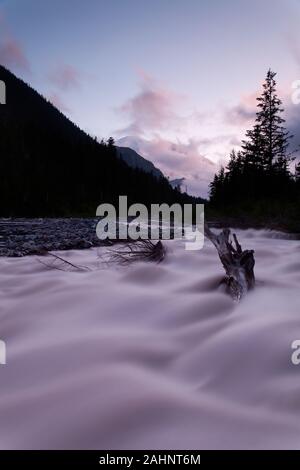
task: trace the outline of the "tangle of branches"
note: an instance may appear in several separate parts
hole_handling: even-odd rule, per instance
[[[160,240],[156,243],[149,240],[141,240],[133,242],[128,242],[119,249],[108,250],[108,259],[105,261],[109,264],[128,265],[134,262],[141,261],[146,261],[159,263],[165,259],[166,253],[166,248]]]

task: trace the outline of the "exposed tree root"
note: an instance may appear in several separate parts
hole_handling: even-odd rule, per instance
[[[253,288],[255,284],[254,267],[255,263],[254,254],[254,250],[243,250],[237,239],[236,235],[233,233],[233,243],[230,239],[231,233],[229,229],[225,229],[217,235],[210,230],[207,224],[205,224],[205,235],[213,244],[216,248],[221,262],[226,272],[226,283],[230,293],[234,300],[239,301],[249,290]]]

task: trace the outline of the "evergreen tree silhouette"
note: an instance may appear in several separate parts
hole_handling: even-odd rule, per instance
[[[276,73],[269,68],[266,79],[263,85],[263,92],[261,96],[257,98],[259,111],[257,112],[256,119],[256,126],[259,133],[261,150],[263,157],[263,164],[270,170],[275,163],[278,168],[286,172],[289,164],[293,157],[288,151],[289,141],[292,137],[283,125],[285,121],[281,114],[284,111],[282,107],[282,102],[278,97],[276,93],[276,83],[275,79]]]
[[[289,219],[288,225],[292,225],[300,232],[300,164],[295,165],[295,174],[291,174],[291,163],[294,159],[293,154],[290,150],[290,141],[293,136],[289,132],[284,125],[285,121],[282,116],[283,110],[282,103],[276,92],[275,72],[269,69],[263,87],[263,92],[257,99],[257,109],[256,118],[253,128],[247,131],[245,138],[242,142],[241,150],[237,152],[233,150],[230,155],[228,164],[225,170],[221,169],[210,184],[210,205],[230,215],[238,214],[247,215],[251,214],[265,219],[277,217],[284,217]]]

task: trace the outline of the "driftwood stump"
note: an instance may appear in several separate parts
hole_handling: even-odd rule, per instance
[[[255,284],[254,267],[255,263],[254,254],[254,250],[243,250],[237,239],[236,235],[233,233],[233,243],[230,239],[231,234],[229,229],[224,229],[221,233],[217,235],[211,231],[207,224],[205,224],[204,231],[206,236],[213,244],[216,248],[221,262],[226,272],[226,283],[230,293],[234,300],[239,301],[249,290],[253,288]]]

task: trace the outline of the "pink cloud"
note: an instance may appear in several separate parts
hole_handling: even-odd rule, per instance
[[[9,68],[14,67],[25,70],[25,71],[29,71],[30,69],[29,63],[23,51],[22,47],[15,39],[11,38],[7,38],[7,39],[3,41],[0,45],[0,63]]]
[[[61,64],[54,69],[49,75],[49,79],[51,83],[61,90],[65,91],[70,89],[79,87],[79,79],[80,75],[78,71],[72,65],[66,64]]]
[[[148,131],[164,130],[171,126],[178,125],[180,121],[179,117],[174,111],[174,107],[180,100],[179,96],[161,86],[154,80],[144,73],[140,73],[142,80],[140,86],[140,91],[117,110],[130,119],[130,124],[125,128],[118,131],[121,134],[142,134]]]
[[[247,125],[255,120],[256,111],[257,106],[257,102],[256,98],[260,95],[260,91],[256,91],[256,92],[242,96],[239,103],[231,108],[226,108],[225,113],[225,119],[231,124],[245,126],[243,125]]]
[[[191,129],[201,132],[201,126],[207,116],[196,111],[184,116],[178,112],[178,108],[187,101],[186,96],[177,94],[167,89],[143,71],[138,71],[141,80],[139,92],[127,101],[118,110],[121,114],[129,119],[129,126],[115,132],[121,137],[116,141],[118,145],[131,147],[144,157],[151,161],[161,169],[165,175],[172,179],[184,178],[191,194],[206,196],[209,183],[212,179],[216,169],[216,165],[200,153],[200,148],[208,148],[214,139],[194,137],[191,136]]]
[[[9,68],[17,68],[29,72],[30,68],[29,62],[25,54],[22,46],[19,41],[15,38],[9,30],[8,26],[5,21],[4,13],[0,11],[0,20],[1,30],[2,34],[0,38],[0,64],[1,64]]]

